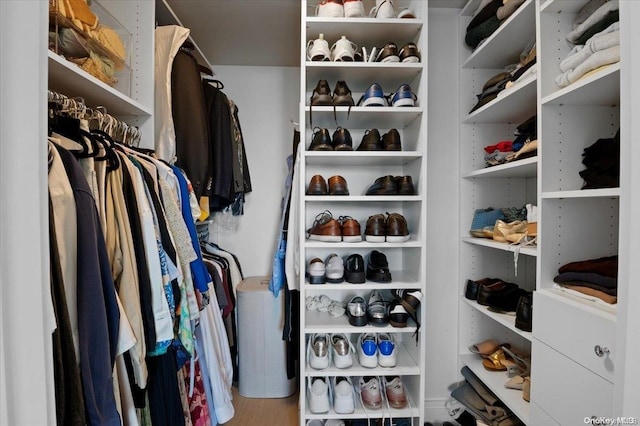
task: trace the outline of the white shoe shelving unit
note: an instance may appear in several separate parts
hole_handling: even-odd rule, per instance
[[[300,115],[301,140],[300,201],[301,332],[300,425],[311,419],[389,419],[408,418],[414,426],[424,423],[425,375],[425,346],[424,327],[418,329],[412,320],[403,328],[367,326],[355,327],[349,324],[347,316],[333,318],[327,313],[306,310],[304,302],[307,296],[327,295],[346,304],[356,294],[367,300],[373,290],[379,290],[389,302],[394,289],[421,289],[424,295],[426,276],[425,266],[426,216],[426,154],[427,56],[426,41],[427,3],[422,1],[394,1],[396,13],[405,7],[411,7],[418,17],[409,19],[343,18],[315,17],[316,0],[302,3]],[[355,352],[353,366],[346,369],[329,368],[322,370],[312,369],[306,361],[307,343],[314,333],[345,333],[356,348],[358,337],[363,333],[392,333],[398,344],[397,367],[371,369],[360,366]],[[310,228],[316,215],[328,209],[335,219],[345,214],[359,221],[363,235],[369,215],[397,212],[406,218],[411,236],[409,241],[402,243],[330,243],[306,240],[306,230]],[[393,280],[390,284],[367,281],[363,284],[309,284],[302,273],[312,258],[324,259],[333,252],[344,258],[357,252],[366,259],[373,250],[381,251],[387,257]],[[423,58],[418,63],[340,62],[313,62],[306,59],[306,43],[317,38],[321,32],[330,46],[343,35],[360,47],[381,47],[389,41],[395,42],[399,49],[407,42],[416,42]],[[309,101],[313,90],[320,79],[326,79],[332,91],[338,80],[345,80],[356,102],[371,83],[379,83],[387,96],[404,83],[408,83],[419,99],[414,107],[351,107],[336,107],[337,123],[334,119],[334,107],[313,107],[312,124]],[[348,376],[353,380],[356,411],[350,414],[338,414],[332,409],[327,413],[312,413],[309,407],[308,383],[314,377]],[[380,410],[365,409],[360,403],[358,381],[361,376],[401,376],[409,401],[405,409],[393,409],[386,405]],[[308,151],[314,127],[327,128],[332,135],[337,126],[348,129],[352,137],[354,151],[330,152]],[[412,176],[418,196],[365,196],[366,189],[378,178],[385,175]],[[367,129],[377,128],[382,135],[394,127],[401,134],[402,152],[355,151]],[[317,173],[326,179],[337,174],[346,178],[350,196],[304,196],[309,179]],[[424,323],[425,311],[423,307],[416,312],[420,322]],[[367,12],[375,5],[375,1],[365,0],[364,5]]]

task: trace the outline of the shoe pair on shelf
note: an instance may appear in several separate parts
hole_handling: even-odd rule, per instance
[[[403,107],[403,106],[414,107],[417,97],[408,84],[401,84],[396,91],[386,96],[385,96],[382,88],[379,83],[374,83],[369,86],[361,97],[358,102],[358,106],[384,106]]]
[[[381,62],[386,63],[390,62],[415,63],[420,62],[420,53],[416,44],[412,42],[405,43],[399,51],[395,42],[388,42],[382,47],[378,49],[374,47],[368,59],[368,62]]]
[[[310,106],[353,106],[354,102],[351,91],[345,81],[341,80],[337,82],[333,92],[332,93],[329,84],[326,79],[320,79],[312,92],[310,100]]]
[[[391,129],[381,137],[380,132],[374,128],[375,129],[366,130],[360,144],[357,149],[357,151],[400,151],[402,150],[400,134],[397,129]]]
[[[416,195],[417,193],[412,180],[412,176],[397,176],[387,175],[377,178],[375,181],[366,191],[366,195]]]
[[[312,136],[312,141],[309,147],[309,151],[352,151],[353,149],[352,137],[348,130],[341,127],[337,127],[333,134],[333,137],[331,137],[328,129],[316,127]]]
[[[359,60],[362,60],[358,46],[354,43],[348,40],[346,36],[343,36],[333,44],[331,48],[329,48],[329,44],[324,38],[324,34],[320,33],[318,39],[308,41],[307,46],[307,59],[311,61],[323,61],[346,62],[351,62]]]
[[[320,17],[337,18],[346,17],[348,18],[363,17],[365,13],[364,6],[362,0],[321,0],[315,8],[316,16]]]
[[[397,213],[386,213],[386,217],[384,214],[377,214],[369,217],[366,223],[365,232],[365,240],[369,242],[378,243],[386,242],[395,243],[405,242],[409,240],[410,236],[406,220],[403,216]]]
[[[314,175],[310,180],[306,194],[309,195],[349,195],[347,183],[344,177],[338,175],[330,177],[327,181],[320,175]]]
[[[477,281],[467,280],[465,295],[469,300],[476,300],[478,304],[489,307],[489,309],[500,312],[516,312],[521,299],[519,298],[524,297],[525,301],[531,298],[531,293],[521,288],[516,284],[508,282],[495,278],[485,278]]]
[[[330,211],[327,210],[317,215],[312,226],[307,232],[307,239],[328,242],[358,242],[362,241],[361,229],[358,221],[349,216],[341,216],[337,219],[334,219]]]
[[[355,353],[355,348],[349,339],[345,334],[339,333],[330,334],[324,333],[317,333],[310,336],[307,345],[307,361],[310,367],[317,370],[326,369],[332,364],[337,368],[341,369],[350,368],[353,364],[353,358],[352,354]]]
[[[364,376],[359,379],[359,389],[360,401],[365,408],[372,409],[381,409],[386,399],[386,401],[390,407],[398,409],[406,407],[408,401],[404,386],[399,376],[384,376],[380,377],[376,376]]]
[[[371,293],[368,304],[362,296],[354,296],[347,305],[346,311],[349,322],[352,326],[360,327],[370,324],[375,325],[384,326],[390,323],[393,327],[400,328],[406,327],[409,316],[417,323],[416,311],[420,304],[422,299],[422,294],[420,290],[414,289],[398,289],[394,291],[394,300],[390,303],[386,302],[376,289]]]
[[[336,318],[340,317],[344,315],[346,311],[344,303],[340,301],[334,300],[325,295],[315,295],[313,296],[306,296],[305,303],[306,309],[310,311],[327,312],[331,317]]]
[[[394,335],[389,333],[364,333],[359,336],[357,341],[358,353],[358,359],[360,366],[368,368],[385,367],[389,368],[397,366],[397,344]]]
[[[389,271],[387,259],[385,255],[377,251],[373,251],[368,258],[368,262],[365,274],[365,262],[363,257],[359,254],[351,254],[344,260],[335,253],[328,255],[325,261],[317,257],[312,259],[309,263],[307,275],[310,284],[341,283],[345,281],[354,284],[360,284],[365,282],[365,278],[377,282],[391,282],[391,275]]]
[[[317,414],[329,412],[332,406],[334,411],[338,414],[352,414],[355,410],[355,396],[353,384],[351,378],[343,376],[327,377],[312,377],[308,378],[308,395],[309,409],[312,413]],[[330,394],[333,398],[333,404],[331,404]]]

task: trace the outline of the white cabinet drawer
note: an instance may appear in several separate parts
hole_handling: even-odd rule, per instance
[[[532,350],[534,361],[532,365],[531,400],[558,423],[562,425],[582,425],[586,417],[611,417],[613,408],[613,384],[584,368],[535,338],[532,344]],[[531,422],[536,425],[545,423]]]
[[[561,426],[557,422],[550,417],[542,408],[532,401],[530,404],[530,423],[528,424],[534,425],[557,426]]]
[[[555,295],[542,292],[534,292],[533,331],[534,338],[538,339],[585,367],[613,383],[614,379],[614,362],[616,327],[615,321],[608,315],[590,311],[580,307],[577,302]],[[596,354],[596,346],[600,346],[603,351],[609,350],[609,353]]]

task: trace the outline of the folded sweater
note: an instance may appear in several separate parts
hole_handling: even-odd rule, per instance
[[[568,33],[566,37],[568,41],[574,44],[585,44],[583,43],[578,43],[578,41],[586,31],[606,18],[609,13],[615,11],[619,10],[619,0],[611,0],[600,7],[583,22],[574,29]]]
[[[620,46],[616,45],[607,49],[595,52],[574,69],[563,73],[557,76],[555,80],[557,85],[562,88],[567,86],[575,82],[588,72],[604,65],[615,63],[620,61]]]
[[[590,0],[578,13],[574,19],[572,27],[574,29],[578,27],[581,24],[603,5],[611,0]]]
[[[619,22],[612,24],[604,30],[590,38],[585,45],[577,45],[570,51],[568,55],[559,65],[560,71],[565,72],[574,69],[583,62],[590,56],[597,51],[603,50],[616,45],[619,45]]]

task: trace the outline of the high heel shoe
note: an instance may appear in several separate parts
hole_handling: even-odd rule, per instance
[[[511,360],[507,359],[501,362],[506,367],[509,378],[517,375],[523,377],[530,375],[531,362],[530,357],[523,354],[518,354],[511,350],[505,346],[500,347],[505,353],[511,357]]]

